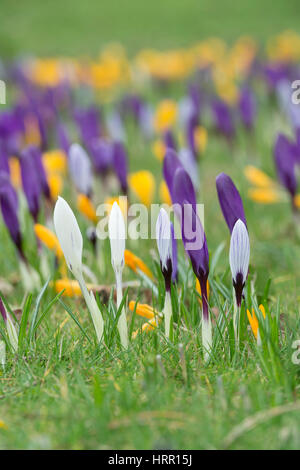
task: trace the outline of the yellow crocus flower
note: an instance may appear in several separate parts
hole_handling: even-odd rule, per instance
[[[151,172],[144,170],[132,173],[128,176],[128,182],[131,189],[145,206],[150,206],[153,200],[155,189],[155,180],[153,175]]]
[[[147,266],[140,258],[133,254],[130,250],[126,249],[125,249],[124,253],[125,265],[127,266],[135,272],[141,271],[142,272],[151,279],[153,279],[153,275],[150,270]]]
[[[41,224],[35,224],[34,226],[34,230],[37,237],[47,248],[55,253],[58,258],[59,258],[63,257],[63,253],[61,247],[57,238],[55,234],[49,229],[43,225]]]
[[[161,101],[156,110],[154,121],[155,127],[158,132],[164,131],[168,129],[173,126],[176,120],[177,116],[177,107],[176,103],[172,100],[168,99]]]
[[[158,139],[153,143],[152,148],[153,153],[155,156],[159,161],[163,161],[165,154],[166,150],[166,146],[164,142],[162,140]]]
[[[77,206],[79,211],[90,220],[95,223],[96,221],[97,223],[97,218],[96,211],[91,200],[84,194],[79,194],[77,197]]]
[[[47,173],[65,173],[67,168],[67,159],[65,154],[62,150],[56,149],[43,153],[43,162]]]
[[[63,180],[61,176],[59,174],[55,173],[51,173],[47,175],[47,179],[50,191],[50,194],[52,201],[56,201],[59,195],[61,194],[63,185]]]
[[[258,331],[259,325],[257,317],[256,317],[254,309],[252,309],[252,316],[249,310],[247,308],[247,315],[251,328],[256,339],[257,339],[258,335]],[[266,317],[265,309],[263,305],[261,305],[260,304],[259,309],[262,313],[264,320]]]
[[[147,304],[144,304],[138,303],[137,306],[135,301],[130,301],[129,304],[129,309],[133,312],[136,304],[136,314],[148,319],[148,322],[143,324],[142,327],[142,332],[149,332],[154,330],[157,326],[157,322],[160,321],[160,316],[157,316],[157,315],[153,308]],[[139,329],[134,332],[133,333],[132,338],[135,339],[138,334],[140,330],[141,329]]]
[[[280,202],[282,201],[282,197],[280,191],[278,191],[276,187],[274,188],[250,188],[248,191],[248,197],[255,202],[263,204],[270,204]]]
[[[251,165],[247,165],[244,170],[244,173],[248,181],[252,184],[257,186],[261,188],[268,188],[274,186],[276,183],[264,172],[258,168]]]
[[[201,154],[205,151],[207,144],[207,130],[202,126],[197,126],[194,132],[195,143],[196,147],[200,154]]]

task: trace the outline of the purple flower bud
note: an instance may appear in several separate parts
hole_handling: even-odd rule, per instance
[[[82,140],[87,147],[91,141],[100,137],[100,122],[98,110],[94,107],[89,107],[91,108],[77,110],[75,113],[75,119],[79,128]]]
[[[44,166],[42,160],[42,156],[41,152],[39,148],[35,146],[31,146],[30,150],[36,170],[40,184],[41,189],[47,199],[51,199],[50,193],[50,189],[48,183],[46,174]]]
[[[198,152],[197,151],[195,139],[195,130],[199,124],[198,114],[194,113],[189,117],[189,118],[187,122],[186,129],[187,143],[194,157],[196,157]]]
[[[16,192],[10,182],[8,175],[5,173],[0,173],[0,203],[3,219],[6,225],[11,237],[17,248],[20,254],[22,253],[22,241],[19,223],[18,218],[18,200]]]
[[[127,160],[128,160],[127,154],[124,145],[120,142],[114,142],[113,147],[113,162],[114,168],[120,183],[122,192],[126,195],[128,190],[127,180],[128,164]]]
[[[164,136],[164,143],[167,149],[171,149],[175,151],[176,151],[176,147],[177,148],[174,136],[171,130],[169,129],[165,131]]]
[[[295,169],[298,151],[295,144],[290,141],[285,135],[279,134],[276,140],[274,148],[274,158],[278,177],[282,185],[287,189],[291,196],[292,200],[293,200],[296,194],[297,188],[297,181]]]
[[[32,147],[27,147],[21,152],[20,161],[21,174],[23,190],[27,200],[29,210],[35,222],[37,222],[38,215],[40,208],[40,201],[41,187],[33,155],[32,154]]]
[[[207,294],[207,282],[209,271],[209,257],[206,238],[204,230],[196,211],[190,201],[184,198],[184,194],[183,187],[187,180],[187,175],[184,169],[178,169],[175,174],[174,181],[174,197],[181,207],[181,218],[182,238],[185,250],[190,258],[194,272],[199,281],[201,287],[203,303],[203,316],[206,321],[209,315],[208,311]]]
[[[234,125],[232,115],[229,106],[223,101],[219,99],[215,99],[212,104],[212,110],[216,128],[220,132],[229,139],[232,139],[235,133]]]
[[[231,233],[237,220],[241,219],[247,227],[243,204],[241,197],[238,191],[231,178],[225,173],[222,173],[217,176],[216,181],[216,185],[220,206],[224,217],[230,231]]]
[[[172,200],[174,204],[182,205],[187,202],[187,203],[192,205],[193,210],[196,212],[196,197],[194,187],[191,179],[188,173],[182,166],[176,169],[173,179],[173,198]],[[175,189],[175,180],[177,185],[176,190]]]
[[[57,133],[57,140],[59,148],[63,150],[68,157],[68,155],[71,143],[70,142],[68,134],[65,126],[60,122],[57,125],[56,131]]]
[[[195,206],[196,206],[196,197],[194,187],[190,177],[185,168],[179,159],[175,151],[171,149],[167,149],[163,164],[163,173],[172,201],[174,204],[178,202],[174,196],[173,187],[174,178],[175,174],[178,169],[183,169],[186,174],[182,176],[185,185],[182,189],[182,196]]]
[[[163,164],[163,172],[164,178],[168,187],[169,192],[172,200],[173,202],[173,185],[174,175],[177,169],[177,168],[181,168],[183,167],[179,160],[175,151],[171,149],[167,149],[164,159]]]
[[[238,106],[241,119],[244,125],[247,130],[251,130],[253,127],[255,117],[256,113],[256,102],[254,94],[252,90],[248,86],[244,86],[241,91],[239,98]]]
[[[96,171],[100,173],[105,173],[112,164],[113,162],[113,144],[105,139],[96,139],[89,144],[89,152],[92,158]]]

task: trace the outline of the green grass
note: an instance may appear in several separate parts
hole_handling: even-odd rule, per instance
[[[199,320],[200,310],[191,269],[180,246],[180,262],[183,273],[178,286],[179,301],[174,291],[174,338],[170,341],[165,340],[163,324],[150,335],[139,335],[126,352],[121,349],[112,318],[113,301],[109,300],[103,308],[106,322],[106,345],[97,346],[90,318],[84,303],[79,299],[59,298],[49,285],[36,310],[37,293],[26,299],[18,275],[17,259],[2,220],[0,226],[1,266],[0,289],[11,309],[23,308],[28,313],[27,326],[23,320],[20,349],[16,357],[8,348],[6,369],[0,374],[0,420],[4,421],[6,428],[0,428],[0,448],[135,449],[154,448],[209,449],[222,448],[243,449],[300,449],[300,430],[299,366],[292,364],[292,341],[300,338],[299,301],[299,238],[288,205],[258,206],[247,199],[248,184],[243,176],[244,165],[251,163],[259,166],[274,176],[272,149],[276,132],[288,125],[276,116],[273,102],[260,94],[259,116],[252,140],[240,127],[233,149],[209,130],[208,146],[200,165],[201,187],[198,201],[205,203],[205,225],[211,261],[223,241],[224,246],[210,280],[211,288],[210,306],[218,324],[214,329],[215,353],[210,363],[204,365]],[[260,41],[285,28],[298,29],[298,2],[243,2],[242,13],[228,0],[217,6],[213,3],[188,0],[184,2],[126,2],[120,11],[119,2],[90,1],[88,8],[79,2],[1,2],[0,52],[7,56],[29,53],[46,54],[97,54],[101,46],[109,40],[122,41],[132,53],[145,46],[165,47],[186,45],[210,35],[219,35],[231,41],[242,33],[253,33]],[[238,186],[244,201],[251,242],[251,263],[246,302],[248,307],[257,304],[249,285],[254,282],[257,302],[264,301],[267,311],[266,331],[262,330],[264,348],[258,350],[243,309],[241,328],[243,340],[238,354],[234,353],[231,282],[228,264],[229,234],[217,201],[214,178],[222,171],[228,172]],[[66,186],[64,194],[76,212],[84,238],[84,260],[96,275],[99,284],[114,285],[108,241],[100,243],[98,257],[94,257],[84,234],[88,224],[76,211],[74,195]],[[153,171],[158,181],[162,178],[160,164],[154,159],[150,147],[130,127],[128,145],[131,170],[147,168]],[[163,283],[153,251],[156,252],[155,240],[139,242],[128,241],[128,247],[143,258],[157,275],[159,292],[163,293]],[[27,213],[23,227],[28,258],[37,269],[39,265],[31,221]],[[149,301],[149,291],[143,287],[129,288],[127,300]],[[94,200],[101,202],[104,197],[103,185],[97,181]],[[137,279],[126,267],[123,280]],[[134,317],[134,330],[142,324],[141,318]],[[47,253],[50,269],[54,266],[53,256]],[[162,307],[162,295],[156,301],[158,308]],[[169,93],[179,96],[183,89]],[[154,93],[155,101],[161,97]],[[270,290],[266,289],[271,278]]]
[[[198,0],[154,0],[150,2],[141,2],[137,0],[91,0],[87,3],[73,0],[60,1],[56,0],[40,2],[39,0],[29,0],[22,2],[15,0],[1,0],[0,54],[11,55],[37,54],[46,55],[56,54],[67,55],[96,55],[105,43],[118,40],[132,53],[143,47],[154,47],[161,48],[185,46],[210,36],[219,36],[229,41],[235,40],[239,35],[250,34],[262,41],[282,30],[289,29],[299,30],[299,21],[300,6],[297,0],[286,2],[282,0],[245,0],[237,7],[235,0],[224,0],[217,2]]]

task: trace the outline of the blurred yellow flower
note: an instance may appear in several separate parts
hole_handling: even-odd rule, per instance
[[[106,204],[110,206],[110,210],[111,209],[115,201],[118,204],[121,210],[124,217],[128,216],[127,215],[128,207],[127,197],[126,197],[120,196],[122,197],[114,197],[106,198],[104,202]]]
[[[159,161],[163,161],[165,155],[166,149],[166,145],[160,138],[153,143],[152,148],[153,153],[155,156]]]
[[[262,188],[268,188],[273,186],[277,184],[265,173],[261,170],[253,166],[249,165],[244,168],[244,173],[248,181],[252,184]]]
[[[52,201],[56,201],[59,195],[61,194],[63,185],[63,180],[61,176],[61,175],[54,173],[49,173],[47,179],[50,191],[50,194]]]
[[[43,225],[39,224],[35,224],[34,226],[34,230],[37,237],[47,248],[55,253],[58,258],[59,258],[63,257],[63,253],[58,240],[55,234],[49,229]]]
[[[65,173],[67,168],[67,159],[65,154],[62,150],[56,149],[43,153],[43,163],[45,167],[46,172],[54,172]]]
[[[124,255],[125,261],[125,265],[127,266],[135,272],[138,273],[138,270],[142,272],[151,279],[153,279],[153,275],[150,270],[147,266],[142,260],[129,250],[125,249]]]
[[[129,174],[128,179],[129,186],[130,188],[144,205],[150,206],[153,200],[155,189],[155,181],[154,177],[152,173],[146,170],[142,170],[137,172]]]
[[[77,199],[77,206],[79,211],[88,219],[93,222],[97,222],[97,218],[96,211],[92,202],[90,198],[89,198],[84,194],[78,194]]]
[[[9,160],[9,164],[11,180],[14,187],[17,188],[21,187],[21,174],[20,165],[19,161],[17,157],[11,157]]]
[[[177,104],[172,100],[166,99],[161,101],[157,107],[156,112],[154,117],[154,121],[155,129],[159,132],[164,131],[172,127],[176,121],[177,117]]]
[[[202,126],[197,126],[194,132],[194,135],[196,148],[199,152],[200,154],[204,153],[205,150],[207,145],[207,130]]]
[[[165,181],[161,181],[159,188],[159,193],[161,202],[170,206],[172,205],[172,202],[168,187]]]

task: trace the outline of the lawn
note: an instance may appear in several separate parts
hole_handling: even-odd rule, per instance
[[[257,204],[248,198],[249,183],[244,174],[245,165],[256,165],[276,180],[272,151],[277,134],[283,131],[292,134],[289,124],[278,108],[274,98],[258,85],[256,89],[258,115],[251,135],[238,123],[236,136],[231,144],[214,131],[209,115],[204,114],[203,123],[208,132],[207,146],[199,162],[200,187],[197,201],[204,204],[205,229],[210,257],[210,304],[214,327],[214,353],[210,363],[205,363],[201,344],[200,309],[192,269],[180,241],[179,250],[180,279],[177,287],[172,288],[174,320],[173,338],[166,339],[163,323],[149,334],[140,332],[125,351],[121,346],[112,316],[114,298],[99,298],[106,322],[105,343],[98,345],[86,306],[81,298],[59,297],[49,283],[39,299],[38,292],[26,293],[20,281],[16,252],[1,217],[0,228],[1,264],[0,291],[24,329],[16,356],[7,346],[7,362],[0,374],[0,449],[300,449],[300,428],[299,366],[292,363],[292,342],[300,338],[299,295],[300,279],[300,234],[289,206],[286,202],[266,205]],[[238,7],[234,1],[208,2],[196,0],[151,2],[91,0],[87,3],[67,0],[63,2],[30,0],[23,2],[1,0],[0,55],[6,62],[30,55],[53,56],[95,57],[107,42],[122,42],[131,57],[141,49],[152,47],[160,49],[187,47],[210,36],[218,36],[232,44],[240,35],[251,34],[262,45],[271,36],[287,29],[299,30],[299,1],[245,1]],[[262,331],[263,346],[259,348],[248,324],[244,303],[241,320],[242,342],[239,350],[235,350],[232,326],[226,324],[227,313],[233,310],[232,284],[228,259],[230,235],[220,209],[215,186],[216,176],[222,172],[228,173],[239,190],[244,204],[251,245],[250,269],[245,294],[247,307],[264,302],[272,331]],[[75,212],[84,240],[84,261],[95,275],[99,285],[105,285],[111,294],[114,284],[114,274],[111,266],[109,240],[98,243],[98,254],[96,258],[85,234],[90,224],[76,209],[75,192],[68,177],[62,194]],[[155,240],[129,240],[126,247],[142,258],[154,273],[159,295],[152,299],[151,289],[138,281],[126,293],[125,302],[136,299],[163,307],[164,281],[159,266]],[[153,156],[152,143],[144,140],[132,122],[127,122],[126,129],[130,172],[146,169],[153,173],[157,182],[154,202],[160,203],[158,185],[162,178],[162,164]],[[154,106],[166,97],[178,100],[186,91],[185,83],[180,82],[166,87],[146,87],[141,91]],[[24,235],[25,252],[31,264],[40,270],[40,263],[30,215],[23,207],[22,231]],[[109,195],[99,177],[94,182],[95,205]],[[50,281],[58,277],[52,252],[44,250],[51,272]],[[127,310],[130,333],[141,326],[142,320]],[[124,282],[141,280],[125,266],[123,277]],[[95,103],[107,112],[112,104],[95,97]],[[27,328],[20,319],[18,308],[28,315]],[[43,210],[39,222],[48,223]],[[5,331],[1,320],[0,336]]]

